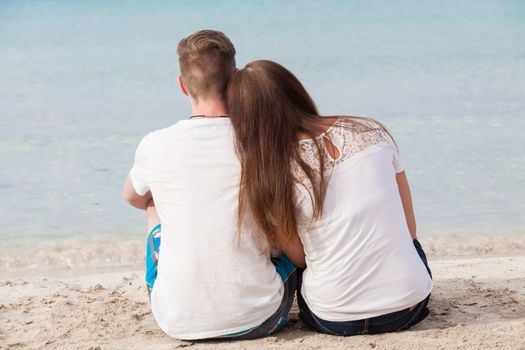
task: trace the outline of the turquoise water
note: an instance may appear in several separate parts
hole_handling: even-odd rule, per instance
[[[170,2],[100,1],[80,2],[58,1],[0,1],[0,199],[0,247],[16,240],[28,243],[103,235],[132,238],[143,237],[144,219],[140,213],[121,202],[121,186],[130,167],[136,145],[147,132],[171,124],[190,115],[189,104],[178,90],[176,45],[182,37],[198,29],[212,28],[224,31],[237,46],[239,67],[253,59],[274,59],[292,70],[310,91],[323,114],[371,115],[383,121],[394,133],[407,164],[420,230],[435,235],[463,232],[492,234],[525,233],[525,50],[525,3],[521,1],[321,1],[254,1],[184,1]]]

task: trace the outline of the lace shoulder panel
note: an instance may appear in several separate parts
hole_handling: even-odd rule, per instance
[[[323,148],[323,153],[327,155],[324,164],[324,171],[330,171],[338,164],[354,156],[383,141],[393,145],[392,139],[384,129],[377,121],[367,118],[343,117],[339,117],[335,123],[324,133],[315,138],[319,146]],[[299,141],[299,152],[302,159],[314,170],[318,170],[320,162],[319,159],[320,155],[313,139]],[[327,152],[326,142],[332,143],[339,150],[339,157],[336,159],[332,159]]]

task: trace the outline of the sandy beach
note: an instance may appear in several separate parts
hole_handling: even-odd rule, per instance
[[[427,350],[440,349],[525,349],[525,46],[525,1],[220,1],[132,1],[0,0],[0,272],[0,350],[38,349],[83,350],[132,349],[374,349]],[[146,216],[123,200],[123,186],[132,167],[147,177],[158,171],[139,171],[154,158],[140,156],[150,149],[142,139],[155,139],[155,157],[159,155],[158,175],[140,182],[155,195],[164,226],[188,243],[196,232],[200,249],[208,242],[215,252],[226,217],[221,209],[237,208],[237,182],[229,142],[219,142],[220,129],[217,125],[207,134],[190,128],[162,141],[161,135],[178,123],[201,123],[194,116],[230,116],[239,121],[229,72],[260,59],[278,62],[296,76],[309,95],[299,99],[290,88],[278,94],[279,83],[272,87],[267,108],[263,96],[272,84],[269,78],[241,96],[258,96],[250,105],[263,116],[276,116],[274,132],[260,133],[271,137],[263,160],[281,159],[269,154],[288,154],[278,136],[312,129],[309,125],[280,134],[287,125],[297,125],[301,112],[290,123],[285,121],[292,108],[280,108],[277,101],[309,102],[295,109],[312,112],[311,99],[322,116],[369,116],[385,124],[398,147],[391,158],[396,171],[406,168],[417,225],[417,231],[434,277],[428,318],[411,329],[397,333],[343,337],[314,333],[299,319],[297,302],[292,308],[288,325],[276,335],[251,341],[181,341],[165,335],[154,321],[144,280]],[[389,219],[385,211],[393,202],[378,196],[395,194],[375,180],[386,174],[372,172],[377,168],[356,162],[353,174],[366,175],[362,180],[327,187],[338,199],[354,193],[359,202],[345,201],[349,208],[327,199],[326,212],[337,216],[326,232],[335,232],[347,213],[357,216],[345,226],[353,230],[370,212]],[[339,164],[346,158],[381,154],[363,152],[371,136],[333,138],[325,131],[320,146],[340,151],[326,163]],[[236,48],[216,42],[195,54],[179,48],[179,41],[202,29],[221,30]],[[193,257],[207,256],[209,249],[187,250]],[[194,64],[181,64],[179,54],[196,60]],[[349,256],[334,250],[327,257]],[[332,241],[339,248],[348,237]],[[270,170],[265,178],[279,180]],[[233,182],[215,187],[224,178]],[[173,177],[161,169],[181,173]],[[365,192],[367,179],[375,183]],[[196,222],[198,229],[183,229]],[[164,181],[167,191],[156,189]],[[265,123],[253,120],[258,129]]]
[[[83,270],[43,272],[22,278],[5,278],[0,281],[0,349],[174,349],[190,347],[196,349],[443,349],[525,349],[525,250],[522,241],[498,245],[478,241],[478,246],[472,245],[463,250],[455,244],[456,252],[442,248],[446,245],[431,242],[427,243],[435,284],[430,304],[431,314],[424,322],[405,332],[377,335],[356,336],[347,338],[317,334],[308,330],[298,318],[297,306],[292,309],[290,322],[284,330],[274,336],[252,341],[232,342],[190,342],[173,339],[163,334],[157,327],[150,312],[147,294],[143,281],[143,271],[138,268],[108,272]]]

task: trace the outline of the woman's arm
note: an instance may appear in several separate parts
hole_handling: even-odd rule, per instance
[[[290,261],[300,268],[305,268],[306,266],[304,249],[302,244],[298,236],[295,236],[287,246],[282,248],[282,252],[287,256]]]
[[[405,171],[396,174],[396,180],[398,187],[402,203],[408,228],[412,239],[417,239],[416,230],[416,223],[412,201],[412,198],[410,189]]]

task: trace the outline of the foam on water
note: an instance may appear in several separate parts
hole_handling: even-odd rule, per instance
[[[89,272],[119,269],[143,270],[145,265],[145,243],[140,240],[126,240],[96,236],[86,239],[68,239],[28,246],[0,250],[0,278],[22,277],[27,275],[74,274],[84,270]],[[432,236],[419,238],[430,260],[449,258],[464,258],[484,256],[516,256],[525,254],[525,236],[508,236],[504,239],[481,235],[467,236],[460,234],[447,237]]]

